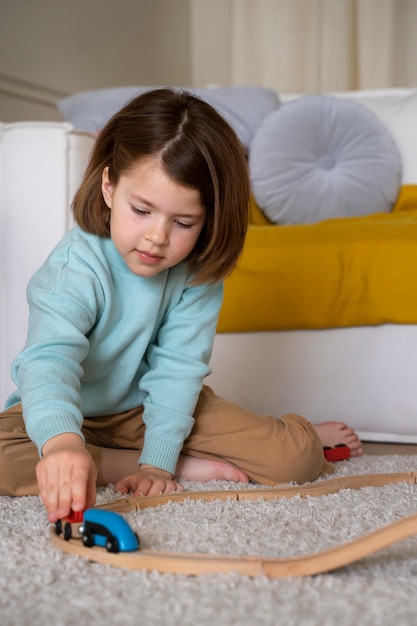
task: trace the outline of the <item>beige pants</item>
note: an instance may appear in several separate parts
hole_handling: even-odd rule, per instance
[[[320,440],[311,424],[300,416],[289,414],[278,419],[271,416],[262,416],[243,409],[216,396],[209,387],[203,387],[195,413],[195,424],[191,433],[184,443],[183,453],[194,457],[224,461],[243,470],[253,482],[269,485],[292,481],[302,483],[313,480],[321,474],[333,471],[332,465],[325,460]],[[28,438],[23,421],[21,405],[17,405],[0,414],[0,495],[34,495],[39,493],[34,469],[39,459],[36,445]],[[142,419],[143,406],[120,414],[85,418],[83,428],[87,448],[99,468],[102,448],[112,448],[141,450],[143,446],[145,426]]]

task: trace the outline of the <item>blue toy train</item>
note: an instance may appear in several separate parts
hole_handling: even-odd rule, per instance
[[[98,546],[106,548],[108,552],[131,551],[139,550],[140,546],[139,538],[137,534],[123,517],[117,513],[101,509],[89,508],[84,513],[71,511],[70,515],[62,520],[58,520],[55,525],[55,530],[57,534],[63,533],[64,539],[69,541],[73,536],[73,525],[76,525],[77,534],[85,546],[89,547]]]

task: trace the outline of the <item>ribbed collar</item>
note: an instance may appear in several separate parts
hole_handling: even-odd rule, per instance
[[[114,245],[113,241],[109,238],[102,238],[102,243],[103,251],[106,258],[111,266],[118,271],[128,274],[133,274],[126,264],[124,260]]]

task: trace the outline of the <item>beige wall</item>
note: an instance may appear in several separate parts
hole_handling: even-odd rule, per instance
[[[31,119],[61,119],[54,105],[56,98],[63,95],[89,89],[126,85],[153,84],[192,84],[190,17],[190,1],[185,0],[0,0],[0,121],[13,121]]]

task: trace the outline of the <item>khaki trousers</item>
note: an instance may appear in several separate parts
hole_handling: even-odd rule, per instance
[[[324,459],[322,444],[315,430],[307,420],[297,415],[290,414],[279,418],[259,415],[241,408],[215,395],[209,387],[203,387],[194,415],[195,424],[191,433],[184,443],[183,454],[200,458],[224,461],[243,470],[253,482],[269,485],[288,482],[302,483],[313,480],[323,473],[333,472],[333,466]],[[18,496],[39,494],[35,469],[39,457],[36,446],[28,437],[24,424],[21,405],[17,405],[0,414],[0,495]],[[91,454],[97,467],[101,464],[101,448],[135,449],[139,453],[143,446],[145,427],[142,417],[143,406],[115,415],[84,418],[83,430],[87,448]]]

